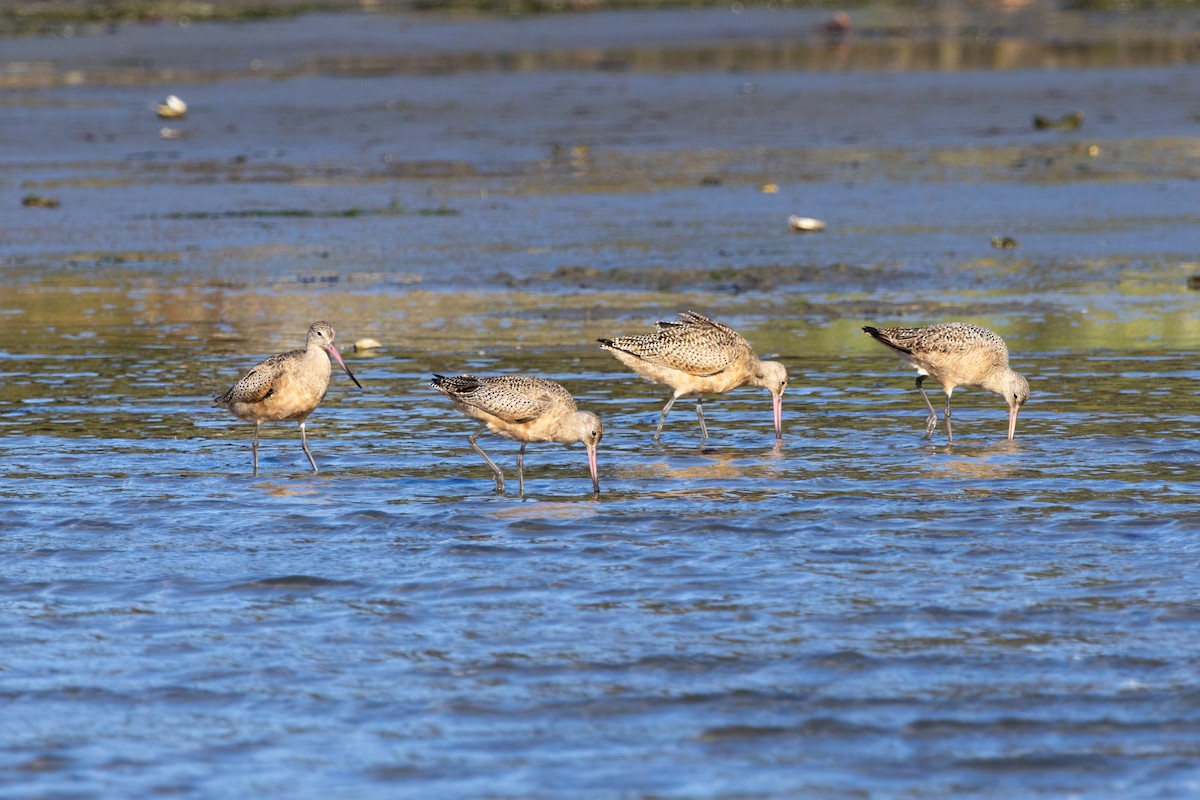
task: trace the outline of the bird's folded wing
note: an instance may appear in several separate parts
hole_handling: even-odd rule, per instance
[[[232,391],[232,399],[238,402],[247,403],[252,403],[260,401],[269,395],[274,387],[275,379],[277,375],[277,365],[274,357],[255,366],[237,382]]]
[[[555,391],[556,386],[547,382],[536,382],[533,378],[513,377],[511,381],[504,378],[496,378],[483,381],[469,394],[462,396],[464,401],[508,422],[525,422],[542,416],[557,403],[568,406],[574,411],[574,402],[564,390]]]

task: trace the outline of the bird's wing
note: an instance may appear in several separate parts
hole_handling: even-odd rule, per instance
[[[883,329],[867,326],[862,329],[879,342],[902,353],[910,354],[918,341],[923,328],[889,328]]]
[[[471,375],[457,378],[440,378],[446,393],[465,405],[471,406],[508,422],[519,423],[538,418],[557,406],[571,411],[575,411],[575,404],[569,393],[561,385],[545,379],[528,376],[501,376],[485,378],[475,378]]]
[[[661,321],[656,323],[658,330],[651,334],[620,337],[602,342],[609,348],[623,351],[648,362],[698,376],[710,376],[718,374],[729,368],[753,351],[748,342],[734,330],[693,312],[683,312],[680,321]]]
[[[244,403],[251,403],[258,402],[266,398],[274,388],[276,380],[278,376],[281,363],[289,357],[290,352],[273,356],[256,365],[243,376],[225,395],[228,401],[234,401]]]

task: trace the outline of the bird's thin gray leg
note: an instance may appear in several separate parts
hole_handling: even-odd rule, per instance
[[[654,436],[654,441],[656,442],[660,439],[661,432],[667,416],[677,397],[673,396],[672,397],[665,406],[660,416],[660,420]]]
[[[299,424],[302,440],[302,446],[314,473],[318,473],[318,470],[306,440],[305,422],[300,422]]]
[[[697,395],[697,403],[696,410],[702,434],[701,444],[707,441],[708,435],[702,409],[702,396]]]
[[[951,395],[947,393],[947,397],[944,412],[948,441],[953,441],[951,423],[951,408],[950,410]]]
[[[523,498],[524,494],[523,469],[523,459],[526,443],[522,441],[517,458],[518,475],[519,489],[519,496]]]
[[[487,455],[476,442],[476,438],[483,433],[487,431],[487,427],[483,426],[480,430],[468,437],[469,442],[471,446],[485,461],[492,470],[494,474],[496,482],[496,486],[495,490],[497,494],[503,494],[505,485],[503,475],[501,471],[497,466]]]
[[[929,415],[926,421],[926,439],[931,439],[934,431],[937,425],[937,418],[936,413],[922,385],[926,376],[920,374],[916,379],[916,385],[929,410]]]
[[[258,447],[259,431],[262,423],[257,421],[252,442],[253,476],[257,477],[258,467],[258,460],[257,456],[258,452]]]

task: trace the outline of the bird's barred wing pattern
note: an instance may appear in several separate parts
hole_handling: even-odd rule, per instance
[[[882,343],[907,354],[958,353],[974,349],[985,349],[996,354],[998,363],[1006,364],[1008,359],[1007,346],[1001,337],[988,329],[964,323],[946,323],[928,326],[878,329],[864,328],[868,333]]]
[[[625,352],[652,363],[698,376],[717,375],[735,364],[747,354],[753,352],[748,342],[732,329],[693,312],[683,312],[679,321],[661,321],[656,323],[657,331],[651,334],[627,336],[601,341],[607,347]]]
[[[253,367],[229,390],[215,399],[219,402],[227,404],[232,402],[253,403],[261,401],[271,393],[283,363],[289,359],[301,357],[305,351],[297,350],[272,356]]]
[[[508,422],[520,423],[538,418],[555,406],[571,412],[577,410],[574,401],[565,388],[555,382],[533,376],[501,376],[482,378],[468,375],[454,377],[436,376],[432,384],[437,390],[467,406],[471,406]]]

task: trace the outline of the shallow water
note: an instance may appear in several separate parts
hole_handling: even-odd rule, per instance
[[[0,219],[4,289],[0,306],[0,605],[0,783],[5,797],[930,797],[1190,797],[1200,790],[1200,698],[1195,685],[1200,474],[1196,294],[1195,68],[1186,62],[1074,71],[805,71],[796,63],[735,73],[703,47],[682,69],[596,67],[586,51],[569,69],[545,54],[612,45],[631,18],[597,13],[589,34],[540,19],[511,23],[540,59],[463,61],[442,72],[394,60],[324,75],[296,55],[271,79],[214,71],[163,84],[172,35],[226,43],[232,63],[250,63],[257,37],[282,54],[328,30],[327,50],[387,56],[388,17],[327,17],[186,30],[126,28],[74,50],[58,39],[16,40],[48,61],[35,75],[84,74],[82,80],[35,80],[12,95],[0,124],[0,186],[59,199],[59,208],[11,208]],[[746,389],[704,402],[711,440],[700,447],[693,403],[677,402],[659,445],[650,439],[667,392],[627,373],[592,340],[637,330],[691,307],[730,323],[791,371],[783,443],[774,444],[767,393]],[[427,386],[432,372],[535,373],[560,381],[605,421],[599,497],[592,497],[582,447],[529,446],[525,498],[493,495],[490,472],[465,441],[473,427]],[[922,439],[925,413],[911,374],[859,330],[864,324],[976,321],[1002,333],[1034,392],[1009,443],[1003,401],[976,389],[955,392],[955,442]],[[250,477],[250,428],[207,404],[262,356],[295,347],[314,319],[330,319],[361,391],[340,373],[307,428],[320,473],[309,474],[294,424],[264,429],[258,478]],[[648,26],[686,52],[689,31],[710,45],[722,17],[678,12]],[[148,103],[173,90],[193,103],[181,141],[163,141]],[[471,54],[478,21],[441,21],[436,46]],[[1087,111],[1081,131],[1034,131],[1029,115]],[[482,444],[514,483],[516,445],[484,436]],[[786,229],[792,212],[825,218],[828,232],[804,237]],[[134,45],[168,51],[126,73]],[[768,20],[750,40],[772,42],[782,28]],[[380,351],[348,352],[365,335],[384,342]]]

